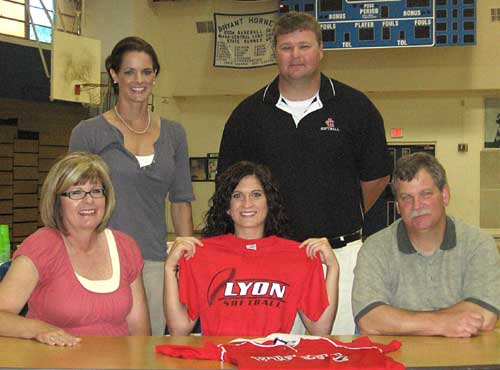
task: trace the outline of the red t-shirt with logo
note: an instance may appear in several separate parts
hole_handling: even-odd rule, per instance
[[[290,370],[295,369],[321,369],[366,370],[370,369],[377,370],[404,370],[404,366],[383,353],[394,351],[400,348],[401,343],[394,340],[387,345],[371,342],[368,337],[362,337],[350,343],[345,343],[327,338],[319,338],[311,339],[301,338],[297,343],[289,344],[271,341],[263,343],[257,343],[250,341],[219,346],[224,354],[223,359],[237,365],[239,370],[270,369]]]
[[[374,343],[367,337],[361,337],[351,342],[342,342],[329,338],[305,336],[297,338],[290,336],[284,338],[279,334],[273,334],[274,339],[270,340],[266,338],[253,340],[236,340],[229,343],[217,345],[211,342],[205,342],[203,347],[175,345],[156,345],[156,351],[169,356],[190,359],[203,359],[227,361],[238,366],[238,370],[275,369],[283,370],[302,369],[331,369],[354,370],[403,370],[405,366],[385,354],[398,350],[402,343],[394,339],[388,344]]]
[[[255,240],[240,239],[231,234],[202,239],[204,246],[198,248],[194,257],[188,260],[181,259],[179,265],[179,285],[180,301],[187,305],[189,317],[193,320],[200,317],[203,334],[213,336],[231,335],[260,336],[276,332],[290,333],[297,311],[301,310],[308,318],[314,321],[318,320],[329,303],[326,290],[322,266],[318,257],[311,259],[306,256],[305,248],[299,249],[297,242],[273,236]]]

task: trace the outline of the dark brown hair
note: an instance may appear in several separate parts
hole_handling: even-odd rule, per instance
[[[271,175],[270,171],[266,166],[246,161],[242,161],[234,164],[228,168],[220,175],[216,178],[216,189],[214,194],[210,200],[211,205],[205,217],[206,225],[202,232],[203,236],[208,237],[230,233],[234,233],[234,224],[232,219],[228,213],[232,194],[242,179],[247,176],[256,176],[263,188],[266,196],[268,212],[265,223],[264,236],[269,236],[274,235],[282,237],[289,237],[288,222],[286,217],[282,199],[278,189]]]
[[[122,63],[124,54],[131,51],[145,52],[147,54],[151,57],[155,74],[158,75],[160,71],[160,66],[157,55],[153,47],[146,41],[138,37],[130,36],[119,41],[114,47],[110,55],[106,58],[105,65],[106,70],[110,78],[110,81],[113,81],[110,71],[113,70],[118,73]],[[113,83],[113,90],[116,95],[119,91],[118,84]]]

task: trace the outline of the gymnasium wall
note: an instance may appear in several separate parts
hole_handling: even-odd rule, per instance
[[[499,96],[500,87],[498,35],[500,31],[500,23],[490,21],[490,8],[495,7],[495,0],[482,0],[478,6],[478,45],[471,47],[449,47],[326,51],[322,69],[328,74],[365,92],[372,98],[384,117],[389,141],[435,142],[437,156],[447,169],[452,192],[452,199],[449,212],[473,224],[480,225],[480,152],[483,147],[484,96]],[[165,115],[181,122],[187,130],[191,156],[204,156],[208,152],[217,152],[224,122],[238,102],[270,81],[276,73],[276,66],[246,70],[212,67],[213,34],[196,34],[195,22],[211,20],[214,12],[229,13],[247,13],[268,11],[277,8],[277,0],[246,4],[241,2],[184,0],[176,2],[162,2],[158,3],[134,2],[134,32],[149,39],[162,53],[162,75],[157,95],[165,99],[159,99],[159,110]],[[194,183],[197,200],[193,203],[195,225],[200,225],[213,189],[213,183]],[[393,127],[402,127],[405,134],[404,139],[390,140],[389,130]],[[468,143],[468,153],[459,153],[456,146],[460,143]],[[491,214],[489,224],[500,224],[500,217]],[[496,199],[492,198],[485,203],[491,204]]]
[[[500,75],[498,71],[500,22],[491,22],[490,9],[498,6],[498,0],[481,0],[478,5],[477,20],[477,45],[468,47],[449,47],[326,51],[323,63],[324,72],[367,93],[384,116],[388,142],[436,142],[436,155],[447,169],[452,193],[449,212],[473,224],[500,229],[500,217],[489,209],[500,209],[500,185],[494,181],[485,182],[489,172],[500,171],[497,160],[490,158],[497,155],[481,156],[484,139],[484,97],[500,97]],[[155,88],[155,109],[164,116],[177,120],[183,124],[187,133],[191,156],[204,156],[209,152],[217,152],[223,127],[230,113],[243,98],[269,82],[276,74],[276,66],[245,70],[213,67],[213,33],[196,33],[196,22],[213,20],[213,12],[230,13],[248,13],[269,11],[277,8],[278,0],[249,3],[226,0],[185,0],[160,2],[125,0],[87,0],[82,35],[101,39],[103,60],[118,39],[130,35],[137,35],[145,38],[154,45],[160,57],[162,70]],[[213,182],[195,182],[194,187],[197,199],[193,204],[195,225],[199,226],[213,190]],[[391,140],[389,133],[391,127],[401,127],[404,131],[404,139]],[[458,143],[468,143],[468,152],[457,152]],[[481,193],[481,177],[488,190]]]

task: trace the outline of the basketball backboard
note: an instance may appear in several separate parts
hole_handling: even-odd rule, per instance
[[[100,104],[100,97],[101,75],[100,71],[101,57],[101,41],[80,36],[64,32],[54,30],[53,35],[52,53],[51,74],[51,100],[62,100],[96,105]]]

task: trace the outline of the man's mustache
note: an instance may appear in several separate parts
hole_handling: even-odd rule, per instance
[[[409,215],[410,219],[412,219],[412,218],[424,215],[431,214],[431,210],[427,208],[425,208],[423,209],[415,210],[411,211]]]

